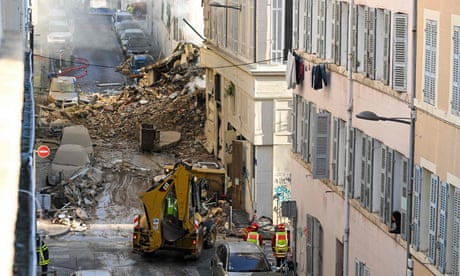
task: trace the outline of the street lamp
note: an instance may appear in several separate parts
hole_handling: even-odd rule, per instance
[[[414,181],[414,156],[415,134],[415,122],[416,118],[415,113],[415,107],[411,103],[411,114],[410,118],[392,117],[383,117],[379,116],[375,113],[370,111],[362,111],[355,116],[360,119],[368,120],[373,121],[389,121],[406,124],[410,124],[410,135],[409,168],[409,181],[407,190],[406,203],[406,207],[407,213],[405,222],[406,236],[407,245],[406,246],[406,275],[411,276],[413,275],[413,265],[410,252],[411,236],[412,208],[412,197]]]

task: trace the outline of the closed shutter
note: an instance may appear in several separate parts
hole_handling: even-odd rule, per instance
[[[306,0],[305,7],[305,14],[306,12],[305,21],[305,33],[306,31],[305,40],[305,49],[307,53],[312,53],[312,14],[313,4],[313,0]]]
[[[387,147],[384,145],[382,145],[381,150],[381,158],[380,179],[380,209],[379,216],[381,221],[385,222],[385,213],[386,215],[385,205],[386,199],[385,201],[386,187],[386,176],[387,168],[386,170],[387,162],[386,160],[387,156]]]
[[[302,104],[302,112],[301,141],[301,155],[302,159],[306,162],[308,162],[309,157],[308,159],[309,151],[308,153],[309,135],[309,106],[307,101],[303,99]]]
[[[392,201],[393,172],[394,153],[393,150],[387,148],[386,146],[382,145],[381,154],[381,177],[380,186],[381,184],[380,193],[380,219],[388,225],[391,225]]]
[[[435,105],[436,76],[436,66],[437,60],[436,56],[437,48],[437,22],[433,20],[426,20],[425,25],[425,53],[424,72],[423,101],[431,105]]]
[[[406,226],[407,206],[407,192],[409,180],[409,170],[408,159],[404,157],[403,157],[402,161],[401,180],[401,235],[405,240],[407,239],[406,232],[407,228],[406,230],[407,224]]]
[[[460,26],[454,26],[453,31],[453,55],[452,78],[452,92],[451,111],[453,115],[460,116]]]
[[[358,22],[358,9],[356,5],[354,5],[351,10],[352,10],[352,21],[351,32],[352,32],[351,36],[352,44],[351,48],[352,56],[352,69],[355,73],[357,70],[358,65],[357,60],[357,53],[358,55],[357,48],[357,40],[358,32],[357,34]]]
[[[297,137],[299,129],[298,128],[298,112],[299,112],[298,108],[298,104],[297,99],[298,99],[298,95],[293,94],[293,98],[292,101],[293,105],[292,120],[292,127],[293,125],[292,134],[292,140],[291,149],[294,153],[298,152],[297,149]]]
[[[452,275],[459,275],[460,270],[459,267],[459,263],[460,253],[459,255],[460,247],[460,189],[456,188],[454,192],[453,209],[453,223],[452,246]]]
[[[441,182],[440,200],[439,209],[440,207],[439,226],[439,240],[438,269],[441,273],[445,273],[446,259],[446,250],[447,228],[447,221],[448,197],[449,193],[448,184],[445,182]]]
[[[318,7],[317,28],[317,52],[318,56],[324,59],[325,57],[325,41],[326,19],[326,0],[319,0]]]
[[[349,181],[348,191],[351,198],[353,198],[354,192],[354,174],[355,162],[354,164],[355,156],[355,147],[356,131],[354,128],[350,128],[349,135],[350,135],[349,144],[348,161],[346,162],[349,162],[348,167],[349,171],[348,175],[346,174],[345,173],[346,178],[345,181]]]
[[[292,44],[292,48],[294,49],[298,49],[299,47],[299,4],[299,0],[293,0],[293,9],[292,36],[293,43]]]
[[[363,136],[362,141],[361,172],[361,195],[360,202],[363,207],[370,211],[372,206],[372,175],[373,175],[372,170],[373,146],[373,139],[367,136]]]
[[[422,176],[422,168],[418,166],[415,166],[414,175],[414,190],[413,197],[414,195],[413,210],[414,214],[413,215],[413,238],[412,242],[415,250],[419,251],[420,241],[420,231],[421,209],[421,198]],[[410,216],[410,214],[407,215]]]
[[[325,112],[317,114],[316,122],[315,140],[314,151],[313,174],[313,179],[324,179],[329,177],[329,159],[330,119],[330,114]]]
[[[313,240],[314,243],[313,248],[313,275],[316,276],[321,276],[322,274],[322,250],[323,236],[323,232],[322,227],[318,220],[315,217],[314,221],[314,225]]]
[[[309,276],[313,276],[313,217],[307,214],[307,224],[306,245],[306,275]]]
[[[393,49],[393,89],[400,92],[407,92],[407,71],[408,33],[408,15],[404,14],[396,13],[394,16],[394,26],[393,30],[394,34]]]
[[[439,176],[432,174],[431,176],[430,191],[430,200],[429,217],[428,248],[428,259],[433,265],[435,262],[436,253],[436,249],[437,215],[438,193]]]
[[[314,130],[316,126],[316,120],[315,122],[316,114],[316,106],[313,102],[309,102],[309,106],[308,133],[309,137],[308,150],[308,157],[307,162],[311,163],[313,158],[312,156],[314,151],[313,147],[314,147],[315,136],[315,132]]]
[[[364,56],[363,57],[363,62],[364,72],[367,73],[367,68],[368,64],[367,59],[368,61],[368,54],[369,40],[368,42],[369,36],[369,31],[368,27],[369,17],[369,10],[370,8],[366,6],[364,9],[364,32],[363,36],[364,40],[363,47],[364,47],[363,52]]]
[[[368,16],[367,29],[368,33],[367,50],[367,59],[365,60],[365,64],[367,64],[367,68],[365,72],[366,72],[368,77],[372,79],[375,79],[375,53],[376,45],[375,36],[376,30],[375,32],[376,26],[376,9],[374,8],[368,8]]]
[[[332,3],[332,53],[331,55],[335,64],[340,65],[340,61],[341,59],[340,55],[341,49],[340,51],[341,31],[341,21],[340,23],[341,17],[341,3],[337,1],[334,0]]]
[[[333,121],[333,138],[332,155],[332,159],[331,166],[332,172],[331,171],[333,183],[334,182],[337,186],[338,182],[338,171],[339,141],[339,137],[340,129],[339,122],[338,118],[334,118]]]
[[[391,14],[389,10],[385,10],[384,13],[384,24],[383,45],[383,83],[386,85],[390,84],[389,83],[390,67],[390,38],[391,18]]]

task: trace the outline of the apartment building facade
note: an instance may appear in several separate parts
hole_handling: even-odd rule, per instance
[[[417,111],[417,118],[415,144],[414,213],[413,238],[414,258],[414,271],[421,273],[415,275],[459,275],[460,200],[460,167],[458,159],[460,155],[460,94],[459,87],[460,69],[459,65],[460,27],[460,9],[456,1],[431,1],[418,1],[417,16],[417,55],[416,64],[417,84],[415,104]]]
[[[205,130],[208,150],[218,157],[227,168],[231,184],[227,191],[232,200],[233,210],[243,210],[251,214],[257,212],[257,216],[273,217],[276,222],[280,217],[281,203],[291,197],[290,186],[291,182],[290,167],[290,118],[292,94],[285,86],[285,65],[283,60],[286,48],[290,48],[291,21],[287,12],[292,6],[287,5],[288,1],[203,1],[205,42],[201,50],[201,63],[206,69],[206,118]]]
[[[411,111],[410,104],[414,89],[414,65],[411,59],[415,44],[411,36],[411,23],[414,18],[413,1],[379,1],[293,0],[293,51],[296,55],[296,75],[303,74],[303,81],[293,87],[293,136],[291,153],[292,194],[297,206],[297,216],[295,254],[298,275],[406,275],[406,240],[407,196],[410,183],[410,126]],[[364,111],[370,111],[387,118],[396,118],[400,121],[373,121],[357,119],[356,115]],[[391,219],[393,211],[398,211],[402,216],[400,233],[390,233]]]

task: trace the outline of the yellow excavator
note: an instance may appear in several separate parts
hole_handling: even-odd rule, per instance
[[[207,209],[202,203],[206,201],[203,197],[203,190],[209,188],[208,177],[224,174],[221,180],[225,182],[225,171],[211,168],[204,168],[190,164],[184,161],[180,161],[173,166],[165,168],[167,174],[155,179],[152,186],[140,195],[144,208],[144,214],[135,216],[134,220],[133,241],[133,252],[144,255],[154,253],[160,249],[173,249],[182,251],[186,258],[198,259],[203,249],[213,247],[215,243],[217,232],[214,222],[210,219],[206,219]]]

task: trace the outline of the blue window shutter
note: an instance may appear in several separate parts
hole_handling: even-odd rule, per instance
[[[415,166],[414,175],[414,189],[413,194],[414,198],[413,207],[413,233],[412,242],[414,247],[417,251],[419,250],[420,240],[420,231],[421,209],[421,197],[422,175],[422,168],[418,166]]]
[[[430,198],[429,217],[428,250],[428,259],[433,265],[436,259],[436,255],[437,221],[437,213],[439,177],[437,175],[431,174],[430,193]]]
[[[329,153],[330,143],[329,145],[330,137],[330,114],[325,112],[321,113],[318,113],[316,119],[315,143],[314,147],[313,178],[316,179],[325,179],[329,177]]]
[[[452,247],[452,275],[458,275],[460,271],[459,267],[459,263],[460,253],[459,255],[460,247],[460,189],[456,188],[454,192],[453,209],[453,224]]]
[[[439,206],[440,210],[439,223],[439,243],[438,270],[443,273],[445,273],[446,259],[446,250],[447,228],[447,224],[448,194],[449,196],[448,189],[449,185],[445,182],[441,182],[440,198],[440,202]]]

